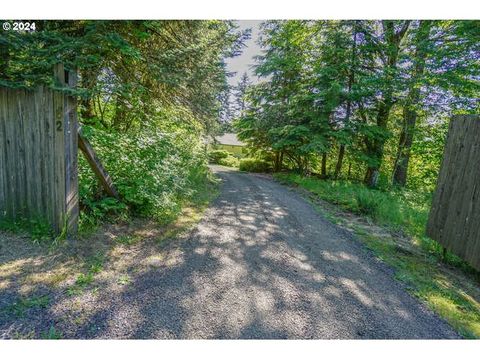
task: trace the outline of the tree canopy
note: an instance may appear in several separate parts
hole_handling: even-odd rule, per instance
[[[379,186],[379,180],[405,186],[412,149],[418,149],[418,141],[425,143],[442,127],[446,117],[456,113],[473,113],[479,110],[480,85],[478,76],[480,47],[478,42],[480,27],[478,21],[385,20],[381,21],[293,21],[284,21],[268,21],[263,24],[261,37],[262,55],[258,57],[255,71],[262,81],[246,90],[248,107],[236,122],[240,138],[249,143],[254,151],[268,153],[282,163],[275,167],[291,167],[303,172],[316,172],[325,177],[358,177],[371,187]],[[347,175],[344,168],[345,156],[349,164]]]
[[[0,51],[2,55],[0,62],[1,86],[27,87],[52,83],[51,75],[53,63],[63,63],[67,69],[77,69],[79,74],[78,94],[81,98],[81,115],[84,123],[100,123],[104,128],[112,127],[125,130],[139,126],[151,120],[159,108],[177,107],[183,109],[207,130],[214,127],[220,108],[220,95],[227,87],[227,72],[224,59],[238,54],[248,33],[238,31],[234,22],[226,21],[39,21],[35,32],[2,32],[0,39]]]

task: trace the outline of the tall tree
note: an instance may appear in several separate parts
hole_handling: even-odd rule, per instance
[[[381,22],[382,30],[381,39],[377,47],[378,57],[382,64],[380,80],[377,84],[380,90],[379,95],[375,102],[375,125],[377,129],[377,136],[365,138],[366,150],[370,160],[365,175],[364,181],[367,186],[372,187],[376,187],[378,183],[379,175],[384,153],[385,136],[378,136],[382,132],[387,132],[390,112],[395,102],[394,96],[395,86],[397,83],[397,68],[401,47],[402,41],[410,25],[410,21],[400,21],[386,20]]]
[[[235,102],[235,109],[239,116],[242,116],[247,108],[247,102],[246,93],[248,89],[252,84],[247,73],[244,72],[234,90]]]
[[[410,83],[408,87],[408,94],[403,105],[403,120],[393,174],[393,182],[395,185],[406,186],[407,174],[410,155],[418,113],[417,109],[419,104],[421,80],[424,74],[425,64],[428,51],[428,43],[430,36],[430,31],[432,27],[432,21],[428,20],[422,20],[419,24],[415,37],[414,46],[414,52],[412,60],[413,66],[413,72],[410,79]]]

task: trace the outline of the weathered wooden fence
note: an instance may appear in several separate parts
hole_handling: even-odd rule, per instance
[[[77,133],[78,124],[75,98],[67,95],[63,92],[43,87],[39,87],[34,90],[0,88],[0,217],[15,219],[22,217],[42,219],[49,222],[57,233],[66,228],[70,234],[76,233],[78,220],[78,186],[77,163],[78,144]],[[58,85],[74,87],[76,82],[76,74],[66,73],[62,65],[56,65],[54,72]]]
[[[436,240],[446,248],[467,261],[480,271],[480,115],[470,115],[468,116],[454,116],[450,124],[443,158],[427,226],[427,235]]]

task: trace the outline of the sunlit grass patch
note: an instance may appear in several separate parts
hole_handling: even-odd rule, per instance
[[[95,275],[99,273],[103,268],[103,264],[105,260],[105,256],[102,254],[96,254],[87,259],[85,263],[86,272],[79,274],[75,281],[73,285],[67,288],[67,293],[69,296],[73,296],[81,294],[86,288],[94,282]]]
[[[200,221],[204,213],[211,201],[212,201],[218,196],[219,192],[218,186],[219,180],[213,177],[209,177],[209,179],[201,184],[197,192],[197,196],[184,205],[182,212],[177,217],[174,221],[167,225],[161,235],[156,238],[157,242],[161,242],[167,239],[173,238],[183,233]]]

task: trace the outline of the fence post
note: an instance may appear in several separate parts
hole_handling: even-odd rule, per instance
[[[58,64],[54,66],[54,75],[57,86],[64,88],[62,91],[54,91],[55,131],[55,150],[56,154],[55,169],[55,185],[58,186],[56,193],[56,199],[57,232],[63,233],[69,240],[76,236],[78,228],[79,205],[78,192],[78,147],[77,138],[78,122],[76,106],[76,100],[65,88],[69,88],[73,89],[76,85],[76,71],[65,71],[63,64]]]

